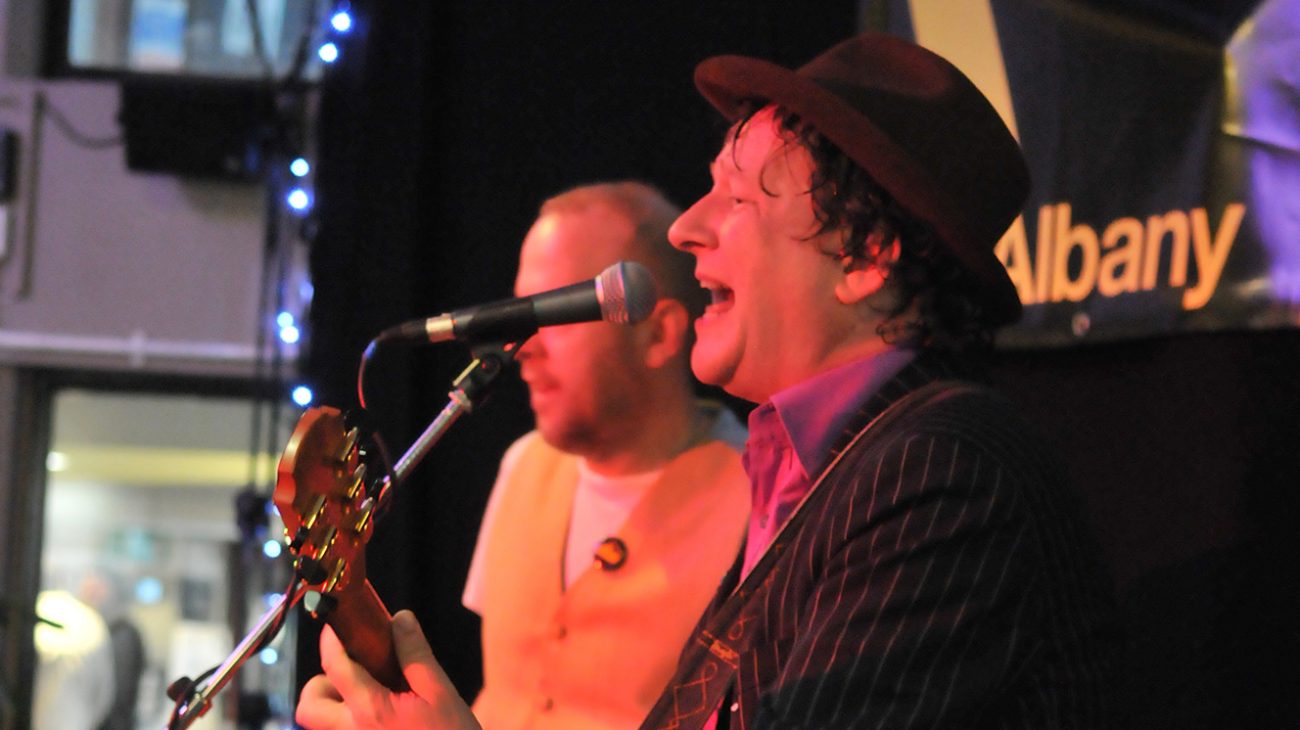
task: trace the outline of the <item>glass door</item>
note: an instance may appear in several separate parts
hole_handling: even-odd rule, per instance
[[[288,430],[259,423],[265,417],[249,399],[190,395],[123,393],[69,388],[54,394],[44,515],[32,714],[34,730],[77,728],[155,728],[164,726],[173,707],[165,688],[179,677],[196,677],[223,661],[246,631],[267,611],[289,580],[288,566],[279,557],[281,526],[267,502],[278,453],[253,453],[252,444],[267,441],[283,444]],[[193,726],[199,728],[277,728],[291,725],[293,622],[221,692],[219,704]]]

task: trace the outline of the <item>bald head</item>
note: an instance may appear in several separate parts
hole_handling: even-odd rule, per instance
[[[655,277],[661,296],[683,302],[693,319],[703,310],[705,294],[693,277],[694,260],[692,256],[676,250],[668,243],[667,231],[681,211],[657,189],[645,183],[634,181],[622,181],[583,185],[554,196],[543,203],[539,212],[538,225],[545,225],[556,216],[578,214],[595,224],[606,224],[608,229],[600,241],[589,241],[594,248],[586,253],[591,257],[594,276],[606,266],[620,260],[631,260],[643,264]]]

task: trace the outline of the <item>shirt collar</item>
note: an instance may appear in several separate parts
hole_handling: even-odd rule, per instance
[[[840,435],[859,407],[887,381],[899,372],[917,356],[916,349],[896,348],[888,351],[839,366],[789,387],[772,396],[771,404],[790,443],[793,447],[805,477],[809,477],[821,466]]]

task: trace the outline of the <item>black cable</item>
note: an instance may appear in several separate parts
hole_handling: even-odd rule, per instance
[[[367,366],[377,349],[378,340],[371,340],[364,350],[360,360],[357,375],[357,393],[359,406],[363,411],[366,407],[366,401],[364,389],[364,377]]]
[[[88,149],[105,149],[122,145],[125,140],[124,134],[112,137],[93,137],[78,130],[62,111],[46,98],[44,102],[45,112],[67,139],[75,145]]]
[[[390,503],[392,490],[396,487],[398,478],[395,469],[395,464],[388,446],[376,428],[369,436],[369,441],[373,443],[382,463],[385,479],[373,481],[369,486],[368,495],[375,499],[376,505],[374,516],[376,524],[387,511]],[[366,368],[378,348],[378,337],[369,342],[361,357],[357,373],[357,396],[360,409],[364,411],[366,407],[366,401],[364,385]]]
[[[313,31],[319,24],[323,17],[319,10],[324,6],[320,0],[316,0],[305,7],[307,17],[292,56],[292,61],[282,84],[287,85],[296,80],[303,80]]]
[[[256,59],[262,67],[263,73],[266,80],[270,81],[274,79],[274,68],[272,62],[267,53],[260,18],[260,14],[257,7],[257,0],[246,0],[245,6],[250,28]]]

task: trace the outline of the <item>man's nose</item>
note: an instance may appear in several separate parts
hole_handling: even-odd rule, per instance
[[[537,357],[544,352],[542,343],[542,339],[540,332],[532,335],[519,346],[515,356],[515,360],[520,362]]]
[[[695,253],[702,248],[712,248],[716,246],[716,241],[710,221],[711,213],[709,196],[706,195],[681,214],[670,227],[668,237],[672,245],[679,250],[689,253]]]

